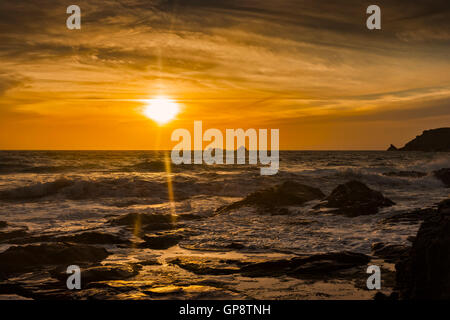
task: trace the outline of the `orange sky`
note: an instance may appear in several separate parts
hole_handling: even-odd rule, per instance
[[[365,8],[372,3],[354,0],[339,5],[332,1],[232,1],[152,1],[134,0],[93,2],[77,1],[82,10],[82,29],[70,31],[65,26],[65,5],[49,0],[36,1],[0,2],[0,149],[169,149],[177,143],[169,141],[172,130],[179,128],[192,129],[194,120],[202,120],[204,128],[280,128],[280,148],[285,149],[385,149],[391,143],[401,146],[425,129],[450,126],[450,22],[448,2],[438,0],[404,6],[402,1],[379,1],[383,16],[382,31],[368,31],[365,26]],[[179,102],[182,108],[175,121],[161,127],[143,115],[141,99],[149,99],[162,94]]]

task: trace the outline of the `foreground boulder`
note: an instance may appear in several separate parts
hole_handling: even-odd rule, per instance
[[[292,181],[286,181],[279,185],[255,192],[250,194],[242,200],[232,203],[232,204],[218,209],[219,212],[227,211],[245,206],[254,206],[265,209],[278,207],[279,206],[302,205],[308,201],[325,198],[325,196],[320,189],[312,187]]]
[[[443,168],[441,169],[433,172],[433,173],[435,177],[443,182],[446,186],[446,187],[450,187],[450,168]]]
[[[395,203],[389,199],[384,197],[380,192],[371,189],[364,184],[356,180],[352,180],[335,188],[330,195],[326,199],[328,203],[321,205],[330,208],[337,208],[333,213],[342,214],[349,216],[353,216],[373,214],[377,213],[380,207],[385,207],[394,205]]]
[[[36,270],[48,265],[61,265],[68,266],[74,264],[83,265],[103,261],[109,254],[105,249],[86,245],[78,245],[62,243],[47,244],[20,246],[13,246],[0,254],[0,273],[17,273]]]
[[[397,287],[401,299],[450,299],[450,215],[448,209],[448,203],[444,202],[441,206],[439,214],[428,217],[422,224],[414,241],[409,255],[396,264],[397,276],[396,274]]]

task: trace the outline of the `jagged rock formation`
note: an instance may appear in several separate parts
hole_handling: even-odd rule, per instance
[[[242,200],[238,201],[226,206],[222,207],[217,210],[220,213],[246,206],[255,206],[261,208],[268,208],[272,209],[281,206],[298,205],[302,205],[308,201],[320,199],[324,198],[325,196],[320,189],[312,187],[292,181],[284,181],[282,184],[265,189],[250,194]]]
[[[333,213],[346,215],[347,216],[354,216],[372,214],[377,213],[380,207],[392,206],[396,203],[385,197],[379,192],[371,189],[364,184],[356,180],[352,180],[335,188],[330,195],[326,198],[327,202],[318,206],[321,207],[336,208]]]
[[[439,214],[429,216],[422,224],[414,241],[409,255],[396,264],[397,276],[397,288],[399,291],[401,299],[450,299],[450,204],[449,199],[440,203],[438,210]]]
[[[450,152],[450,128],[438,128],[436,129],[426,130],[420,135],[406,144],[404,147],[398,149],[392,145],[388,148],[388,151],[397,151],[395,150],[404,151],[414,151],[437,152]]]
[[[440,180],[448,187],[450,187],[450,168],[443,168],[441,169],[433,172],[433,173],[436,178]]]
[[[398,151],[398,149],[399,148],[395,147],[392,143],[389,148],[388,147],[387,151]]]

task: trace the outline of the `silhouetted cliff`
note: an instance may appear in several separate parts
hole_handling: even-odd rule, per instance
[[[396,150],[402,151],[450,151],[450,128],[439,128],[437,129],[425,130],[422,134],[406,144],[403,148],[399,148]],[[387,151],[394,151],[397,149],[392,144]]]

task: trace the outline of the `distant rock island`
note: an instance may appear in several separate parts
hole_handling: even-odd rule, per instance
[[[417,151],[434,152],[438,151],[445,152],[450,152],[450,128],[438,128],[436,129],[426,130],[420,135],[406,144],[403,148],[397,148],[391,144],[387,151]]]

